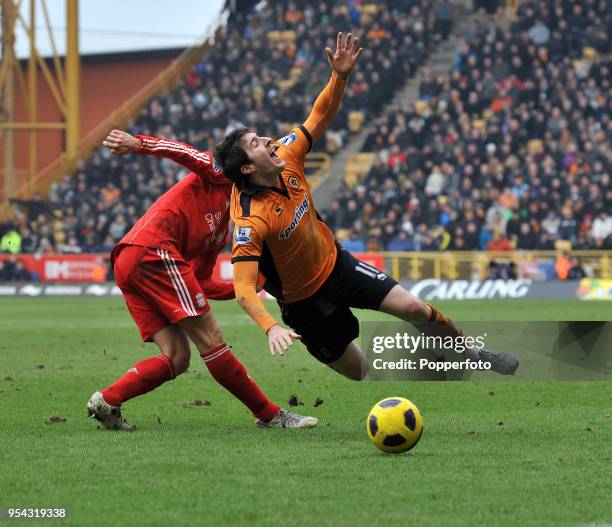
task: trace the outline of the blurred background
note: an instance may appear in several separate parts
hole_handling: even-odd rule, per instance
[[[280,137],[304,118],[330,73],[323,49],[334,44],[337,31],[351,31],[359,36],[365,51],[350,81],[340,114],[306,160],[318,210],[346,247],[387,272],[425,298],[612,298],[611,262],[612,236],[612,75],[612,3],[605,0],[479,1],[390,0],[250,1],[245,0],[94,2],[71,0],[2,0],[2,63],[0,67],[0,295],[117,295],[107,258],[113,246],[155,200],[186,173],[171,162],[147,156],[113,157],[99,146],[110,129],[172,138],[209,151],[233,128],[248,124],[267,136]],[[215,272],[224,278],[232,277],[228,257],[221,257]]]

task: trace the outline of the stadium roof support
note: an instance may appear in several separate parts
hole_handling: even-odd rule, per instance
[[[4,166],[2,171],[4,182],[3,195],[5,199],[15,194],[17,185],[17,171],[15,167],[15,131],[29,131],[28,181],[31,187],[36,177],[37,167],[38,133],[51,130],[65,130],[65,152],[68,159],[77,155],[80,132],[79,122],[80,68],[78,26],[78,0],[66,0],[66,44],[65,73],[58,53],[45,0],[29,0],[29,21],[26,21],[20,10],[23,0],[1,0],[2,14],[2,63],[0,67],[0,90],[2,105],[0,109],[0,138],[4,138]],[[38,118],[37,98],[37,78],[40,71],[61,113],[61,120],[54,122],[40,122]],[[38,5],[40,5],[52,51],[52,60],[48,62],[41,57],[36,44],[36,22]],[[27,82],[15,52],[15,27],[17,23],[21,24],[29,40],[30,54],[27,63]],[[27,122],[16,122],[15,78],[17,81],[27,114]]]

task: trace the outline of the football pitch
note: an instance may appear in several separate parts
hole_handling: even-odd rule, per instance
[[[124,416],[138,428],[134,433],[102,431],[85,414],[85,405],[92,392],[109,384],[134,363],[157,352],[153,345],[143,345],[121,299],[45,299],[0,300],[0,507],[68,507],[69,515],[58,525],[93,526],[189,526],[196,525],[361,526],[396,525],[571,526],[612,524],[612,382],[496,382],[494,375],[481,382],[351,382],[313,360],[300,343],[281,358],[271,358],[265,337],[234,302],[214,303],[213,308],[228,343],[270,398],[287,408],[290,396],[303,403],[294,410],[319,417],[320,425],[313,430],[259,430],[244,407],[215,383],[195,352],[188,372],[157,390],[125,404]],[[568,301],[468,301],[437,303],[456,320],[612,320],[612,303]],[[424,414],[424,433],[420,443],[406,455],[383,454],[368,441],[364,422],[373,403],[392,395],[410,398]],[[361,318],[378,319],[382,316],[362,312]],[[19,520],[7,524],[40,524]]]

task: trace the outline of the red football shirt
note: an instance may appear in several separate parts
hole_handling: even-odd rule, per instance
[[[188,145],[168,139],[143,136],[137,136],[142,142],[140,153],[150,154],[170,159],[193,171],[173,186],[156,201],[120,241],[116,248],[126,244],[165,249],[180,255],[185,261],[191,261],[197,277],[206,278],[211,276],[217,255],[228,241],[229,206],[232,184],[215,165],[212,153],[200,151]]]

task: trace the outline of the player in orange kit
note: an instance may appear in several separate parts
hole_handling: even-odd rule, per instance
[[[235,183],[231,201],[231,215],[234,225],[232,260],[234,267],[234,285],[239,303],[268,336],[272,355],[284,354],[294,339],[301,339],[313,356],[351,379],[360,380],[365,378],[368,368],[366,356],[353,340],[359,335],[359,325],[350,308],[379,310],[410,322],[427,334],[458,337],[463,335],[460,329],[437,309],[412,295],[385,273],[357,259],[336,242],[333,234],[318,216],[304,172],[304,160],[312,145],[322,134],[336,113],[342,98],[348,77],[361,53],[357,39],[338,33],[336,52],[327,47],[326,52],[333,71],[330,81],[316,100],[311,113],[303,124],[275,142],[271,138],[259,136],[253,129],[241,128],[228,135],[215,151],[215,157],[227,177]],[[494,353],[484,349],[473,348],[467,352],[469,359],[490,362],[493,370],[503,374],[514,374],[519,361],[509,353]],[[293,329],[283,328],[268,312],[256,293],[258,272],[267,278],[265,289],[277,298],[284,322]]]

